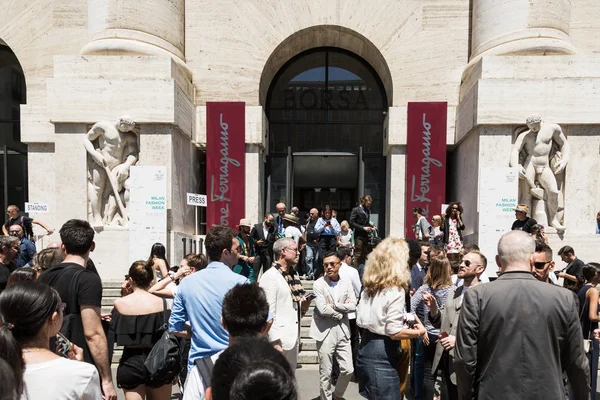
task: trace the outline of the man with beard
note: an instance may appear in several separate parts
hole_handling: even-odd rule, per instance
[[[360,197],[360,205],[352,209],[349,222],[354,234],[355,244],[354,267],[358,269],[359,265],[364,264],[368,254],[373,250],[369,245],[368,235],[374,228],[370,222],[370,207],[372,203],[372,198],[368,195]]]
[[[459,268],[458,274],[458,278],[463,280],[463,285],[458,287],[455,291],[453,295],[449,296],[443,309],[439,310],[435,298],[430,294],[426,292],[423,296],[424,300],[429,309],[429,319],[433,326],[440,329],[440,339],[437,345],[436,351],[432,367],[432,371],[436,371],[441,361],[441,368],[447,391],[447,396],[442,395],[442,398],[447,398],[451,400],[458,399],[458,395],[456,383],[456,377],[453,366],[455,341],[456,341],[456,330],[460,311],[462,303],[462,296],[467,290],[480,283],[479,278],[484,271],[487,265],[487,258],[480,252],[475,250],[470,252],[464,256]]]

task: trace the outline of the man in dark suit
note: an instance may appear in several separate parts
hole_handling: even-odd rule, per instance
[[[275,240],[275,229],[273,225],[274,217],[272,214],[267,214],[264,219],[263,223],[255,224],[250,233],[250,236],[253,240],[255,244],[256,256],[253,267],[254,267],[256,279],[258,279],[261,266],[264,274],[271,266],[273,244]]]
[[[532,257],[535,247],[533,238],[523,231],[511,231],[499,240],[496,261],[502,273],[495,281],[471,288],[464,294],[458,324],[454,364],[457,379],[459,399],[498,399],[527,400],[532,399],[565,400],[562,376],[563,368],[573,389],[573,400],[587,400],[590,392],[590,373],[587,358],[584,352],[582,331],[580,326],[577,299],[573,292],[538,281],[532,274]]]
[[[360,205],[352,209],[349,223],[354,232],[355,250],[354,260],[353,263],[355,268],[364,263],[368,254],[371,250],[368,245],[368,237],[369,233],[373,228],[370,223],[370,207],[372,203],[372,198],[368,195],[360,197]]]
[[[463,299],[463,294],[468,290],[480,283],[479,278],[486,268],[487,264],[487,259],[483,254],[478,251],[472,251],[464,256],[459,268],[458,277],[463,280],[463,284],[456,289],[453,294],[449,296],[444,306],[440,310],[433,295],[426,293],[422,296],[429,309],[429,320],[434,327],[440,329],[441,334],[440,339],[437,345],[432,367],[432,370],[437,370],[438,365],[441,365],[441,369],[445,384],[446,393],[443,392],[444,388],[442,388],[442,398],[446,398],[452,400],[458,399],[458,395],[456,383],[456,377],[453,365],[457,326]]]

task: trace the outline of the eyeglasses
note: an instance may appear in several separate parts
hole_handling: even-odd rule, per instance
[[[467,260],[463,260],[462,263],[467,267],[469,267],[473,265],[474,266],[482,266],[482,264],[477,264],[470,262],[472,261]]]
[[[459,208],[458,207],[454,207],[451,209],[455,210],[459,210]]]
[[[551,260],[547,261],[539,262],[534,262],[534,268],[537,269],[541,269],[545,268],[545,266],[549,263],[553,261]]]
[[[330,262],[328,263],[323,263],[324,268],[325,268],[329,266],[333,267],[341,263],[339,262]]]
[[[66,303],[62,302],[56,310],[56,312],[63,312],[63,314],[66,308]]]
[[[19,234],[20,232],[20,230],[9,230],[9,234],[14,234],[12,233],[16,234]]]
[[[285,248],[286,250],[290,250],[294,252],[295,253],[299,252],[298,251],[298,248]]]

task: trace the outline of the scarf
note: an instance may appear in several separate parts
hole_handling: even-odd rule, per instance
[[[293,301],[299,302],[302,301],[306,293],[300,281],[298,273],[293,269],[290,271],[284,271],[279,263],[275,262],[273,266],[280,272],[286,281],[289,286],[291,293]]]

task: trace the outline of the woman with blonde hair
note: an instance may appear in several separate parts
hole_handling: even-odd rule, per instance
[[[338,247],[347,247],[351,249],[354,247],[354,236],[353,232],[350,228],[349,221],[343,220],[340,225],[341,232],[338,236]]]
[[[363,329],[357,361],[357,370],[360,394],[368,399],[389,400],[398,400],[402,398],[398,368],[401,357],[399,340],[416,338],[427,333],[417,317],[406,312],[406,297],[410,282],[410,272],[408,268],[409,250],[405,240],[398,238],[385,238],[368,257],[363,278],[363,290],[357,309],[357,325]]]
[[[422,286],[416,291],[411,300],[411,312],[415,313],[423,322],[428,334],[423,337],[424,350],[422,354],[423,359],[421,365],[424,365],[424,400],[432,400],[434,396],[435,371],[432,368],[437,342],[440,337],[440,329],[433,326],[429,319],[429,309],[424,300],[424,293],[432,295],[439,309],[443,308],[449,294],[453,292],[456,287],[452,284],[451,273],[451,264],[448,258],[442,254],[435,257],[431,257],[429,267]],[[446,398],[444,393],[441,398]]]

